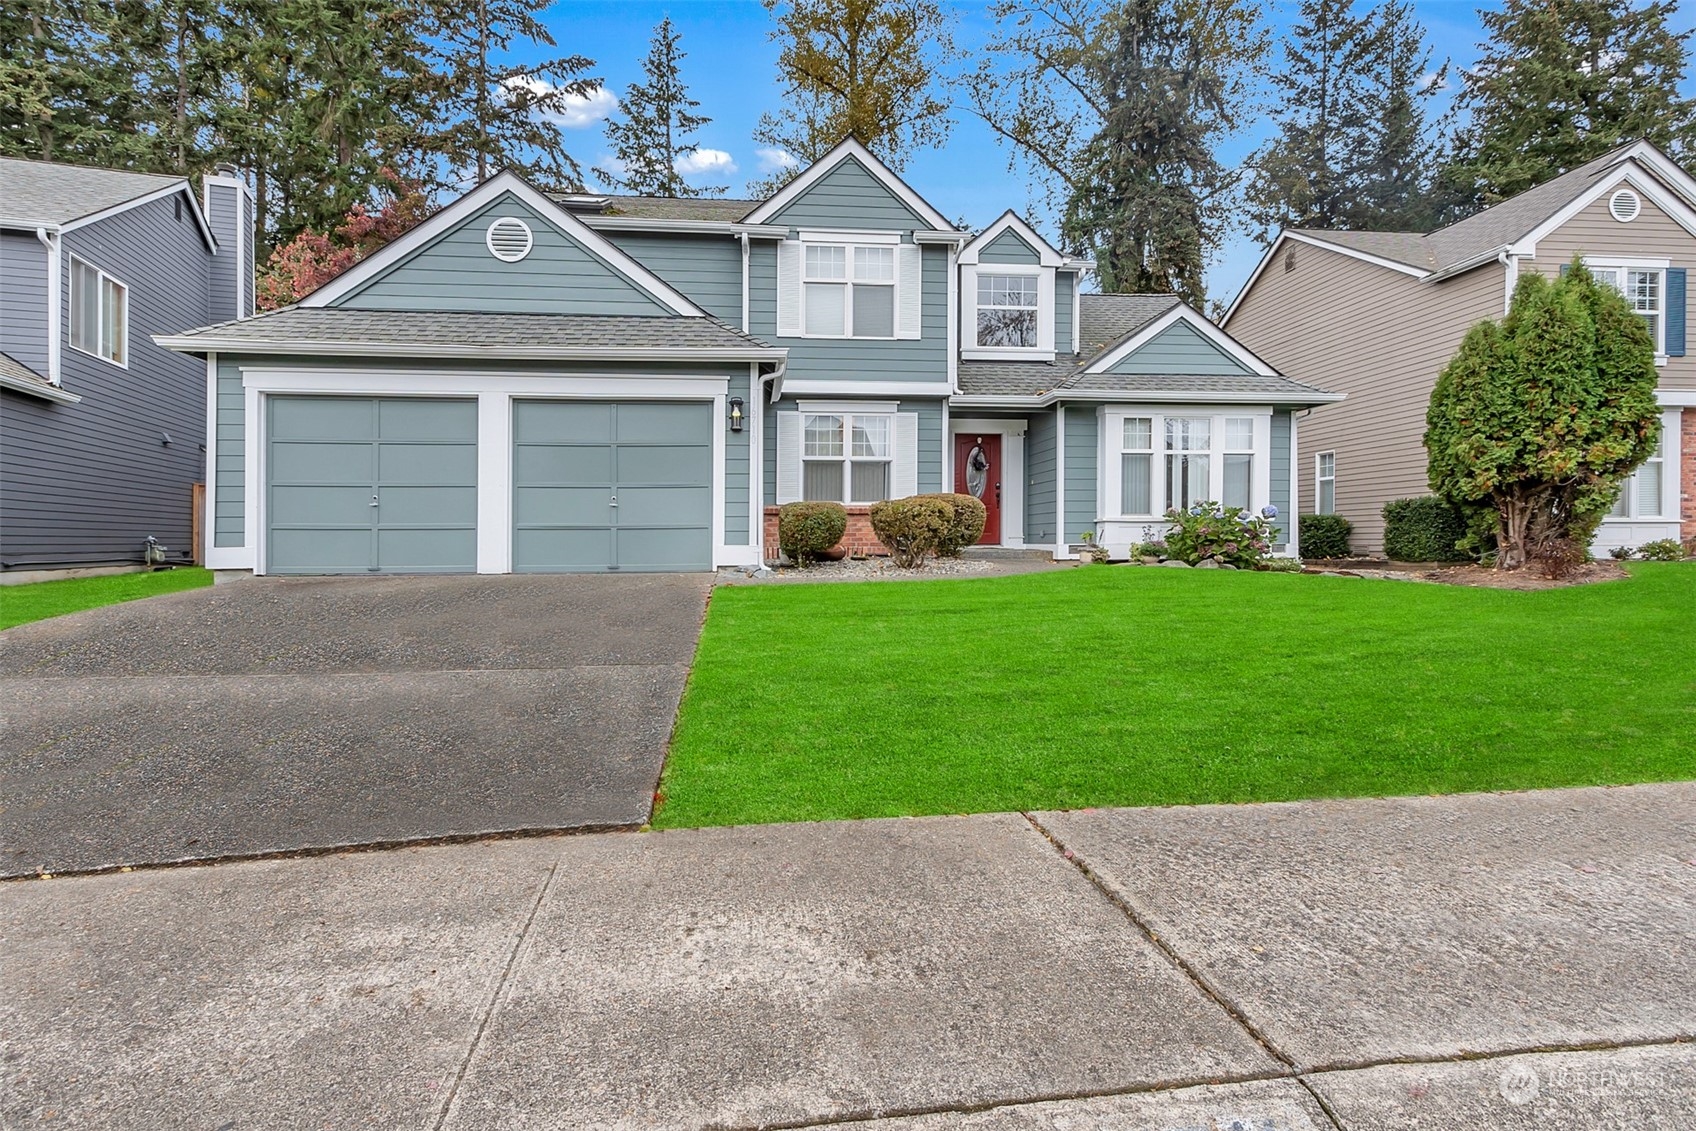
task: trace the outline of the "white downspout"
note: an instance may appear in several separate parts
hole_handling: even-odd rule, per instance
[[[740,232],[742,280],[741,295],[741,328],[744,333],[750,333],[750,238],[748,232]]]
[[[1512,254],[1509,249],[1504,247],[1498,254],[1497,259],[1504,267],[1504,298],[1503,311],[1504,317],[1511,307],[1511,299],[1517,284],[1518,274],[1518,257]]]
[[[756,377],[751,389],[752,437],[750,445],[758,450],[751,451],[750,467],[755,488],[755,509],[750,522],[756,531],[757,567],[760,571],[766,571],[764,475],[766,454],[765,439],[765,399],[762,388],[765,382],[772,382],[771,403],[775,403],[780,395],[781,381],[788,365],[785,358],[772,373]]]
[[[45,226],[37,226],[35,234],[46,250],[47,318],[47,355],[48,379],[53,386],[61,386],[61,341],[64,331],[62,319],[61,257],[58,234]]]

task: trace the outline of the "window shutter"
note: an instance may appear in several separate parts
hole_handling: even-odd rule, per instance
[[[782,336],[799,336],[802,332],[801,298],[803,253],[801,243],[796,240],[784,240],[778,244],[777,261],[777,335]]]
[[[918,413],[897,413],[894,419],[894,436],[892,498],[905,498],[918,493]]]
[[[923,262],[923,248],[916,244],[900,244],[896,250],[898,311],[896,337],[900,339],[918,339],[922,336]]]
[[[1683,357],[1686,353],[1686,325],[1687,303],[1686,268],[1669,268],[1665,274],[1666,306],[1666,323],[1665,332],[1667,355]]]
[[[776,482],[776,503],[780,505],[801,500],[802,457],[801,450],[802,428],[802,414],[794,411],[775,412],[777,423]]]

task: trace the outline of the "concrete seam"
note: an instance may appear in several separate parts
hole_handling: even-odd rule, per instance
[[[1259,1045],[1276,1060],[1293,1070],[1297,1068],[1294,1059],[1286,1054],[1246,1016],[1243,1011],[1160,936],[1128,900],[1116,892],[1093,871],[1081,857],[1071,851],[1030,812],[1023,812],[1021,816],[1067,861],[1071,864],[1152,943],[1162,955],[1242,1028]]]
[[[650,827],[661,805],[663,785],[680,722],[682,709],[688,693],[711,605],[718,587],[716,583],[708,589],[695,636],[695,645],[688,663],[683,665],[683,677],[662,752],[661,763],[648,798],[648,814],[643,827]]]
[[[559,870],[561,859],[556,857],[523,924],[458,1070],[445,1094],[439,1116],[433,1126],[436,1131],[441,1131],[451,1114],[451,1109],[491,1020],[504,997],[533,924]]]
[[[1305,1077],[1298,1075],[1296,1081],[1313,1099],[1324,1115],[1337,1131],[1346,1131],[1340,1117]]]

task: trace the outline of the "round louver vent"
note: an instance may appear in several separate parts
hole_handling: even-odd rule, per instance
[[[525,222],[516,218],[504,217],[491,222],[486,233],[486,244],[492,255],[505,262],[512,263],[524,259],[532,249],[533,239],[531,230]]]
[[[1609,211],[1614,219],[1622,223],[1631,222],[1640,214],[1641,202],[1636,192],[1630,189],[1620,189],[1613,194],[1609,202]]]

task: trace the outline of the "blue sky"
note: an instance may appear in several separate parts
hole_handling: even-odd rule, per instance
[[[654,26],[668,13],[682,36],[683,78],[712,122],[697,138],[703,149],[726,155],[735,172],[698,175],[699,183],[728,183],[731,195],[742,195],[744,179],[766,171],[751,135],[761,114],[783,105],[775,68],[778,46],[767,37],[772,22],[758,0],[562,0],[543,15],[564,53],[579,53],[596,60],[596,74],[607,82],[608,94],[569,119],[574,154],[586,167],[605,158],[607,151],[601,118],[614,108],[614,98],[640,76],[640,64]],[[1008,154],[981,123],[961,112],[946,147],[921,154],[910,163],[903,176],[944,214],[976,226],[987,224],[1009,206],[1028,213],[1050,235],[1051,229],[1022,173],[1007,169]],[[1447,56],[1457,68],[1473,63],[1482,36],[1474,3],[1451,0],[1416,0],[1415,6],[1439,58]],[[1210,299],[1228,300],[1245,280],[1260,255],[1259,245],[1239,235],[1217,251],[1207,273]],[[954,6],[958,18],[957,43],[969,51],[984,41],[991,27],[985,4]],[[1266,122],[1256,122],[1221,151],[1228,161],[1240,161],[1266,136]],[[1275,33],[1293,21],[1297,5],[1284,3],[1267,6]],[[1684,28],[1696,26],[1696,6],[1673,17]]]

